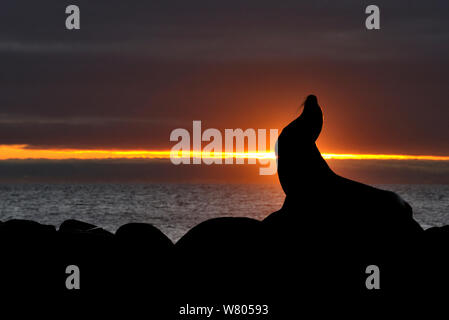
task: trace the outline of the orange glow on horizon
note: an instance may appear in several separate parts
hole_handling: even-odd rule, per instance
[[[60,160],[77,159],[82,160],[95,159],[170,159],[171,150],[114,150],[65,149],[38,149],[30,148],[26,145],[0,145],[0,160],[27,159],[37,159]],[[322,153],[323,158],[328,159],[370,160],[419,160],[442,161],[449,161],[449,156],[415,155],[375,154],[346,154]],[[275,152],[245,152],[241,153],[233,152],[212,152],[212,153],[201,151],[174,151],[173,156],[179,158],[183,157],[222,158],[265,159],[275,159]]]

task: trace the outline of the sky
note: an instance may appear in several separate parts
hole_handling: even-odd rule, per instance
[[[145,180],[195,181],[200,177],[209,178],[212,171],[221,172],[212,175],[218,182],[229,176],[242,177],[241,171],[258,170],[238,168],[178,168],[166,163],[161,167],[158,161],[119,161],[111,172],[102,174],[98,167],[109,168],[111,162],[95,160],[96,166],[84,161],[16,160],[6,147],[21,146],[32,159],[34,150],[111,150],[168,150],[174,145],[169,139],[171,130],[179,128],[191,129],[193,120],[201,120],[204,128],[274,128],[281,129],[297,116],[301,102],[310,93],[316,94],[324,113],[324,127],[317,144],[322,152],[342,154],[383,154],[449,156],[448,96],[449,46],[449,3],[445,1],[247,1],[170,1],[98,1],[4,1],[0,5],[0,147],[0,181],[75,180],[73,163],[78,164],[77,179],[104,180],[114,177],[121,181],[134,180],[132,172],[144,171]],[[334,163],[334,168],[354,178],[369,182],[423,182],[448,183],[448,161],[435,162],[408,160],[397,161],[341,160]],[[370,4],[378,4],[381,14],[381,30],[369,31],[365,28],[365,7]],[[81,12],[81,30],[65,30],[65,6],[77,3]],[[134,167],[127,175],[116,173],[126,167]]]

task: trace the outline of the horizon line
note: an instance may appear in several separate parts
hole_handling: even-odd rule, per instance
[[[137,150],[115,149],[85,149],[63,148],[58,149],[44,148],[30,148],[27,144],[21,145],[0,145],[0,160],[69,160],[73,160],[130,159],[160,159],[181,158],[224,159],[228,158],[243,159],[276,159],[276,154],[272,151],[258,152],[226,152],[188,151],[156,150]],[[349,160],[417,160],[440,161],[449,161],[449,156],[423,155],[389,154],[384,154],[330,153],[321,153],[324,159]]]

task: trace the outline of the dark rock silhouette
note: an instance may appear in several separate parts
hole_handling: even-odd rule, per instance
[[[173,263],[174,257],[174,245],[170,239],[158,229],[150,224],[140,223],[130,223],[120,227],[115,234],[115,253],[114,251],[115,261],[114,288],[110,288],[115,292],[119,288],[128,294],[126,300],[132,302],[133,308],[143,310],[148,309],[149,301],[158,301],[155,305],[151,304],[151,314],[163,314],[170,310],[173,291],[172,284],[172,275],[173,269],[177,269]]]
[[[161,274],[166,272],[171,265],[173,255],[174,245],[169,238],[158,229],[151,225],[142,223],[130,223],[120,227],[115,234],[115,243],[117,250],[116,254],[119,256],[119,263],[124,272],[126,281],[121,285],[125,286],[129,283],[136,283],[145,284],[145,279],[141,278],[141,274],[147,272],[155,274]],[[149,285],[155,287],[156,282],[160,280],[167,281],[163,278],[151,278]]]
[[[110,279],[113,275],[114,257],[115,252],[114,243],[114,234],[96,226],[91,224],[75,220],[67,220],[62,223],[58,230],[58,235],[59,249],[57,263],[58,261],[61,290],[70,298],[75,298],[84,299],[87,295],[92,296],[105,292],[107,293],[111,283]],[[75,265],[83,270],[83,291],[71,290],[63,290],[66,284],[62,280],[66,278],[65,269],[68,265]]]
[[[130,223],[120,227],[115,234],[116,241],[121,244],[127,246],[130,250],[139,249],[163,251],[171,250],[173,248],[173,244],[171,240],[163,233],[158,229],[150,224],[140,223]]]
[[[84,222],[76,220],[70,219],[72,220],[67,220],[63,222],[60,226],[58,230],[59,232],[70,233],[80,233],[95,234],[99,235],[110,236],[111,234],[112,233],[106,231],[103,229],[91,224]]]
[[[248,218],[238,218],[225,217],[221,218],[216,218],[205,221],[194,227],[179,240],[176,244],[176,248],[184,251],[206,253],[212,248],[225,251],[229,250],[241,251],[259,246],[262,238],[260,221]],[[222,254],[215,251],[210,253],[220,255]]]
[[[5,222],[0,223],[1,231],[1,236],[9,236],[14,238],[19,241],[24,239],[28,236],[35,236],[38,240],[45,236],[49,236],[53,235],[56,231],[56,227],[49,225],[44,225],[33,221],[27,220],[13,219]]]
[[[208,270],[214,273],[222,269],[232,268],[238,260],[242,272],[246,268],[251,269],[253,265],[258,263],[257,255],[266,248],[264,244],[266,239],[263,227],[260,221],[248,218],[240,218],[224,217],[207,220],[194,227],[177,242],[175,246],[178,258],[184,260],[184,266],[191,266],[195,270],[203,270],[200,272],[208,272]]]
[[[265,253],[265,236],[263,226],[260,221],[248,218],[223,217],[207,220],[194,227],[175,244],[177,265],[183,265],[183,272],[177,274],[176,282],[181,284],[177,293],[179,302],[193,299],[201,301],[207,296],[211,299],[221,301],[230,299],[231,292],[233,299],[244,299],[250,295],[253,299],[267,294],[267,282],[261,280],[266,271],[263,265],[267,263]],[[193,293],[192,288],[196,289]]]
[[[55,289],[55,282],[54,277],[56,266],[52,263],[53,259],[57,254],[55,243],[57,243],[57,234],[55,226],[44,225],[33,221],[13,219],[0,224],[1,261],[0,266],[0,288],[4,289],[12,297],[17,296],[24,297],[28,295],[33,296],[39,291],[39,288],[50,288]],[[32,277],[30,273],[40,276]]]
[[[51,301],[61,305],[77,303],[78,308],[110,309],[112,303],[117,303],[114,310],[125,308],[129,313],[145,310],[155,317],[175,318],[177,308],[188,301],[219,303],[245,301],[270,304],[273,309],[271,319],[282,319],[298,311],[298,295],[304,292],[307,296],[301,298],[301,310],[317,309],[320,314],[327,311],[319,307],[325,301],[329,307],[348,300],[361,304],[375,302],[378,309],[389,300],[397,303],[416,297],[423,301],[422,291],[428,298],[440,295],[449,283],[447,273],[449,263],[445,253],[449,236],[448,227],[434,228],[416,234],[406,245],[392,245],[393,249],[385,250],[382,240],[377,241],[382,250],[376,250],[376,246],[335,232],[342,239],[326,238],[320,226],[302,226],[295,231],[296,237],[286,236],[266,222],[245,218],[219,218],[204,222],[193,228],[175,245],[157,229],[147,224],[127,224],[118,229],[115,235],[105,232],[91,236],[88,231],[98,228],[81,222],[69,221],[58,231],[53,227],[30,221],[11,220],[0,224],[0,239],[3,244],[1,270],[2,292],[8,292],[9,297],[20,297],[21,301]],[[382,290],[375,292],[367,291],[364,285],[366,275],[364,271],[368,264],[377,264],[382,269]],[[68,291],[64,285],[66,277],[65,266],[75,264],[82,269],[82,291]]]

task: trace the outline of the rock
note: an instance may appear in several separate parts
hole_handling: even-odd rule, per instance
[[[111,281],[115,275],[114,261],[115,257],[114,235],[103,229],[91,224],[75,220],[67,220],[62,223],[58,231],[58,240],[60,244],[60,250],[58,253],[58,262],[62,270],[71,265],[75,265],[79,267],[82,274],[83,282],[83,289],[84,295],[88,293],[94,295],[103,292],[108,292],[112,289],[114,281]]]
[[[8,234],[15,237],[30,236],[39,236],[50,235],[57,231],[54,226],[48,225],[44,225],[37,222],[28,220],[13,219],[8,221],[7,221],[0,224],[0,232],[4,234]]]
[[[224,252],[235,251],[233,252],[244,251],[250,248],[255,248],[262,245],[261,241],[262,237],[262,229],[261,222],[253,219],[240,217],[224,217],[207,220],[194,227],[177,242],[175,246],[179,250],[187,252],[208,252],[211,256],[215,255],[219,255]]]
[[[116,258],[116,267],[115,282],[120,291],[126,292],[133,300],[138,301],[142,299],[141,292],[135,290],[138,288],[149,288],[145,292],[145,299],[164,301],[169,301],[168,298],[172,290],[171,286],[172,280],[172,269],[178,268],[173,263],[173,252],[174,246],[171,240],[157,228],[149,224],[141,223],[130,223],[120,227],[115,234],[115,246],[117,250],[114,254]]]
[[[56,282],[54,276],[57,272],[54,260],[57,255],[57,234],[54,226],[44,225],[33,221],[13,219],[5,222],[0,225],[0,242],[2,245],[0,271],[0,277],[1,289],[10,294],[18,293],[22,296],[25,294],[32,294],[35,290],[39,291],[43,288],[56,289]]]
[[[94,225],[75,220],[67,220],[62,223],[58,231],[58,236],[63,243],[74,251],[85,251],[86,255],[89,251],[93,254],[105,246],[112,247],[114,235],[107,231]],[[100,256],[101,251],[96,253]]]
[[[73,219],[68,219],[70,220],[65,220],[60,226],[59,231],[63,232],[70,231],[89,231],[87,230],[98,228],[95,225]]]
[[[176,254],[176,265],[181,266],[175,275],[175,283],[179,283],[180,301],[186,301],[187,297],[201,299],[207,298],[218,301],[231,296],[235,299],[250,296],[255,299],[256,294],[265,292],[259,286],[265,286],[265,282],[260,280],[266,269],[262,267],[266,263],[267,256],[263,254],[264,244],[263,229],[260,221],[248,218],[216,218],[201,223],[193,228],[175,244]],[[194,294],[191,288],[195,288]]]
[[[439,237],[437,236],[445,237],[449,238],[449,225],[444,225],[446,226],[436,227],[432,227],[425,230],[425,233],[426,237],[432,237],[434,236]]]
[[[115,236],[116,241],[122,245],[129,247],[131,249],[139,248],[151,251],[154,250],[169,250],[173,248],[173,244],[171,240],[163,233],[158,229],[151,224],[141,223],[130,223],[122,226],[116,231]]]
[[[93,235],[100,235],[108,237],[112,237],[114,235],[113,234],[105,230],[104,229],[88,223],[72,219],[63,222],[60,226],[58,231],[60,232],[67,233],[87,233]]]

